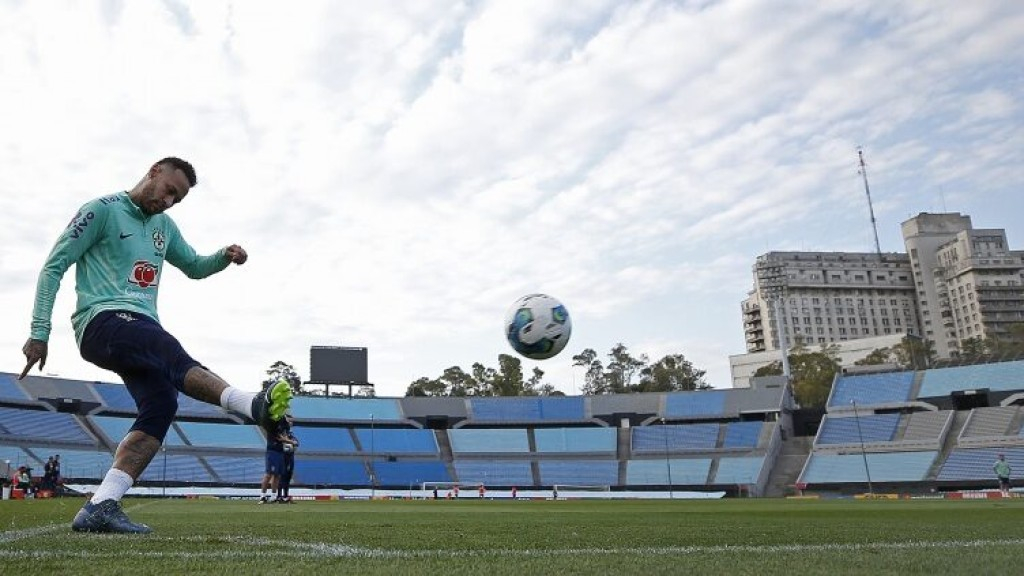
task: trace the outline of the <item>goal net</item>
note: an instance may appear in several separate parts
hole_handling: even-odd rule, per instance
[[[557,484],[553,486],[552,490],[559,493],[580,492],[610,492],[610,485],[595,485],[573,484]]]
[[[464,491],[469,492],[474,491],[478,491],[482,484],[479,482],[423,482],[420,489],[428,493],[437,490],[439,494],[445,494],[450,491]]]

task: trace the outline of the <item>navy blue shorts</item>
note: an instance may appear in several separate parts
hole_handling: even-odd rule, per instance
[[[99,314],[88,324],[82,338],[80,353],[84,359],[98,366],[116,373],[121,377],[138,408],[138,416],[131,429],[142,431],[162,442],[177,410],[177,395],[183,388],[185,375],[191,368],[202,365],[188,355],[179,342],[155,321],[139,313],[120,311],[106,311]]]
[[[279,451],[267,450],[266,455],[265,474],[274,475],[280,476],[284,470],[284,453]]]

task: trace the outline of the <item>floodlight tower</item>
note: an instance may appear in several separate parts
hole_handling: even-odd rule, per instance
[[[873,206],[871,198],[870,190],[866,173],[866,166],[864,161],[862,149],[858,148],[859,164],[859,168],[858,172],[862,175],[865,190],[867,198],[871,222],[873,230],[876,253],[880,256],[882,254],[878,237],[876,219],[873,210]]]

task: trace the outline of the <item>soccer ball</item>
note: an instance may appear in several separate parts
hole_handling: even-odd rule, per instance
[[[536,360],[548,359],[556,355],[564,349],[571,335],[572,324],[566,308],[559,300],[544,294],[531,294],[519,298],[509,309],[506,315],[505,326],[506,337],[514,350],[525,357]]]

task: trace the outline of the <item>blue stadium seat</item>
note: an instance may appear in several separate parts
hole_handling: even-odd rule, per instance
[[[134,418],[128,417],[100,416],[90,416],[89,418],[93,423],[107,437],[108,445],[115,448],[127,434],[134,422]],[[176,429],[172,426],[168,431],[163,444],[165,446],[182,446],[186,444],[181,438]]]
[[[438,454],[439,450],[433,430],[421,429],[374,429],[360,428],[355,430],[358,439],[364,453],[391,454]]]
[[[529,453],[529,443],[526,429],[453,429],[448,431],[452,449],[455,454],[466,453]]]
[[[454,464],[458,482],[482,483],[486,485],[526,487],[534,485],[531,463],[527,461],[487,460],[461,460],[455,459]]]
[[[712,450],[716,447],[719,430],[719,425],[715,423],[645,426],[632,429],[632,449],[634,454],[642,454],[705,450]]]
[[[619,484],[618,471],[619,467],[618,460],[560,460],[556,461],[546,460],[539,461],[538,465],[541,485],[549,486],[559,484],[567,484],[605,486],[614,486]]]
[[[685,392],[666,394],[664,417],[678,419],[692,417],[711,417],[724,415],[724,410],[726,395],[725,391],[710,390],[706,391]]]
[[[924,371],[921,386],[917,396],[923,398],[948,396],[955,391],[959,391],[988,388],[992,391],[1008,391],[1024,389],[1024,360],[1017,361],[931,369]]]
[[[214,473],[219,482],[232,484],[247,483],[260,483],[265,470],[265,454],[253,454],[242,456],[204,455],[203,459]]]
[[[868,471],[873,482],[907,482],[924,480],[928,471],[938,455],[938,451],[921,451],[919,452],[890,452],[866,454],[867,460],[867,471],[865,467],[864,454],[825,454],[812,452],[810,459],[801,477],[801,481],[809,484],[867,482]]]
[[[584,402],[582,397],[516,397],[512,398],[470,398],[472,420],[477,421],[518,423],[523,422],[550,422],[583,421],[585,417]]]
[[[537,428],[534,432],[536,451],[540,453],[608,453],[615,454],[617,447],[617,430],[613,428]]]
[[[307,452],[355,453],[358,451],[348,428],[330,427],[318,427],[295,425],[292,432],[300,442],[299,452]]]
[[[765,459],[762,455],[755,457],[738,457],[720,458],[713,484],[729,484],[744,485],[756,483],[764,465]]]
[[[408,487],[417,487],[424,482],[451,482],[451,477],[444,463],[439,461],[400,461],[394,462],[376,461],[372,463],[372,467],[376,474],[378,486]]]
[[[901,403],[907,402],[910,398],[915,372],[910,371],[885,373],[842,376],[837,379],[829,403],[829,407],[850,407],[855,400],[858,406],[864,406]]]
[[[669,459],[630,460],[627,464],[627,484],[636,485],[703,485],[707,484],[712,458],[699,458],[697,459]]]
[[[204,402],[190,397],[184,394],[179,392],[177,399],[178,402],[177,417],[192,417],[221,418],[225,417],[227,413],[222,407]]]
[[[748,422],[731,422],[727,424],[725,437],[723,441],[723,448],[747,448],[752,449],[757,446],[758,442],[764,423],[760,421],[752,421]]]
[[[982,481],[989,482],[995,488],[995,479],[993,469],[998,454],[1003,453],[1011,467],[1011,478],[1016,479],[1024,478],[1024,447],[1002,447],[967,449],[954,449],[943,464],[937,477],[938,481]]]
[[[15,375],[4,373],[0,373],[0,399],[22,401],[28,401],[33,399],[17,384]]]
[[[0,407],[0,435],[19,440],[31,440],[56,441],[70,444],[95,445],[95,441],[71,414],[36,410],[29,410],[6,407]]]
[[[292,399],[291,404],[291,411],[298,420],[322,420],[343,422],[356,421],[398,422],[403,420],[399,401],[395,399],[299,396]]]
[[[214,480],[207,469],[202,464],[197,456],[190,454],[172,454],[166,453],[158,453],[139,479],[143,481],[193,483],[208,483]],[[249,478],[250,482],[259,480],[259,478]]]
[[[43,457],[59,454],[61,458],[61,475],[66,478],[73,479],[86,479],[101,480],[112,465],[113,457],[112,452],[93,450],[45,447],[29,447],[28,449]],[[43,470],[39,467],[34,473],[42,474]]]
[[[332,460],[317,458],[307,458],[298,453],[296,459],[293,484],[316,485],[341,485],[359,487],[370,487],[370,479],[367,473],[366,466],[362,460]]]
[[[137,407],[126,386],[119,384],[98,383],[98,382],[93,384],[93,388],[96,390],[102,401],[106,410],[133,414],[137,414]]]
[[[257,426],[206,422],[179,422],[175,423],[180,429],[184,438],[191,446],[209,448],[236,448],[266,450],[266,440],[261,434]]]
[[[857,444],[861,442],[889,442],[893,440],[900,420],[900,414],[872,414],[855,417],[844,417],[838,418],[827,414],[818,433],[816,445],[843,444]]]

